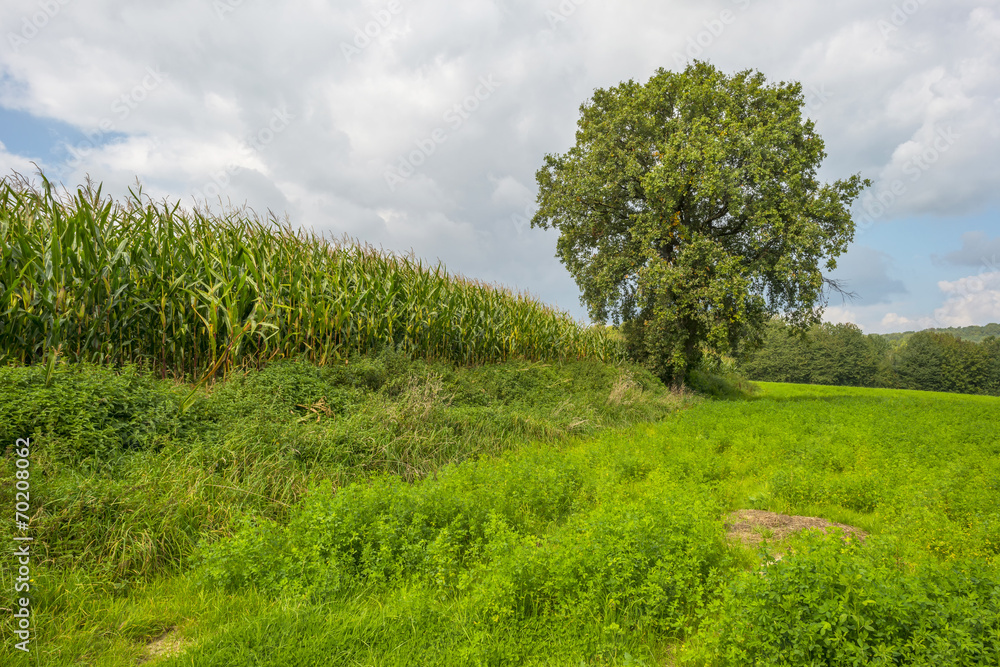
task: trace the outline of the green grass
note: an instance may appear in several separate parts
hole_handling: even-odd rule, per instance
[[[277,457],[272,446],[365,410],[336,392],[330,371],[294,365],[221,384],[192,411],[193,428],[210,448],[244,439],[243,459],[213,471],[205,458],[179,473],[176,445],[152,427],[146,448],[123,449],[106,479],[123,474],[127,460],[148,473],[158,466],[179,482],[200,471],[247,493],[201,497],[202,507],[225,513],[224,521],[204,518],[177,555],[141,568],[142,561],[82,550],[83,567],[49,565],[39,571],[37,664],[135,664],[149,642],[174,627],[184,650],[156,665],[483,664],[705,664],[997,664],[1000,644],[1000,418],[1000,399],[921,392],[765,384],[748,400],[668,402],[631,369],[633,386],[603,366],[507,366],[457,370],[417,364],[403,374],[387,373],[367,406],[399,417],[385,444],[409,433],[424,447],[447,422],[478,408],[493,416],[494,436],[507,430],[514,415],[532,415],[523,431],[472,456],[433,447],[370,460],[370,449],[326,455],[329,439],[303,459]],[[756,552],[725,541],[723,514],[742,507],[821,517],[861,527],[871,534],[864,544],[844,543],[836,536],[803,535],[781,546],[782,560],[763,568],[773,543]],[[318,386],[335,416],[302,407],[283,422],[292,430],[245,442],[293,404],[314,406]],[[142,498],[151,516],[205,486],[168,485]],[[297,470],[310,492],[283,493],[260,482]],[[91,479],[103,474],[85,459],[65,466]],[[93,567],[104,557],[137,577]],[[402,465],[382,475],[391,461],[408,461],[420,474]],[[468,453],[484,442],[477,434],[461,448]],[[368,358],[358,369],[394,362]],[[54,552],[62,539],[54,531],[47,537]],[[164,526],[145,519],[151,537]],[[108,499],[128,496],[119,488]]]
[[[274,362],[264,370],[236,376],[201,394],[186,413],[179,408],[191,391],[188,386],[157,380],[131,366],[120,372],[86,364],[59,364],[48,387],[45,367],[0,367],[0,443],[31,436],[34,443],[32,458],[33,530],[38,538],[40,554],[57,565],[80,562],[125,582],[181,566],[202,536],[225,533],[247,511],[280,521],[311,484],[327,482],[339,487],[375,473],[392,473],[407,481],[423,478],[446,464],[499,453],[525,440],[547,441],[664,416],[688,400],[665,389],[646,372],[630,366],[617,367],[589,361],[548,364],[519,362],[473,367],[408,359],[400,353],[386,352],[378,356],[356,356],[348,363],[320,368],[306,362]],[[14,462],[9,445],[0,463],[0,479],[13,479]],[[14,488],[0,486],[0,501],[13,505]],[[4,537],[13,527],[5,523]]]

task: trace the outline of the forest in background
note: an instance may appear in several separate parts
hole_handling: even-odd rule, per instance
[[[933,328],[922,330],[929,332],[951,334],[963,340],[979,343],[990,337],[1000,337],[1000,323],[991,323],[983,326],[976,325],[963,327]],[[883,334],[876,334],[894,343],[905,341],[916,333],[915,331],[902,332]]]
[[[824,323],[813,327],[804,335],[796,335],[782,321],[774,320],[769,324],[763,345],[760,349],[745,355],[738,362],[739,370],[752,380],[864,387],[878,387],[976,394],[1000,395],[1000,324],[889,334],[865,334],[856,325]]]

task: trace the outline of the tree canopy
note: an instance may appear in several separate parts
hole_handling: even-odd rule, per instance
[[[954,335],[931,329],[913,333],[903,340],[895,339],[896,334],[863,334],[856,325],[823,323],[814,326],[803,336],[799,335],[778,319],[768,322],[763,346],[738,358],[738,370],[752,380],[909,389],[961,393],[1000,395],[1000,338],[988,337],[981,342],[961,339]]]
[[[815,174],[826,153],[812,121],[802,117],[804,99],[800,83],[768,84],[761,73],[746,71],[727,76],[707,63],[695,61],[680,74],[660,69],[644,86],[631,80],[609,89],[599,89],[581,106],[575,145],[562,155],[549,154],[537,174],[539,207],[531,226],[560,230],[556,253],[576,280],[592,319],[622,325],[630,354],[666,379],[680,380],[705,351],[724,354],[759,345],[766,322],[777,314],[802,331],[819,320],[832,283],[823,277],[854,236],[850,205],[870,182],[857,175],[822,185]]]

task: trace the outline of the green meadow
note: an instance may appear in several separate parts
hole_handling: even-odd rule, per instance
[[[160,416],[164,435],[153,445],[72,460],[73,437],[97,425],[38,426],[36,463],[45,510],[37,526],[49,555],[34,584],[39,637],[30,664],[159,665],[485,664],[646,665],[847,664],[996,664],[1000,659],[1000,455],[1000,398],[907,391],[768,384],[739,400],[709,400],[659,389],[638,371],[580,362],[551,366],[525,364],[461,369],[381,356],[343,366],[374,375],[392,365],[405,382],[357,390],[358,407],[329,415],[309,409],[343,390],[347,375],[294,362],[219,383],[178,426],[169,405],[185,396],[173,383],[91,367],[61,369],[51,388],[44,387],[45,368],[6,368],[3,385],[31,397],[31,402],[5,401],[5,425],[20,407],[66,418],[78,407],[59,399],[71,394],[135,399],[131,420]],[[811,531],[749,548],[726,538],[726,513],[747,508],[818,517],[862,528],[865,540]],[[387,415],[402,415],[417,403],[421,414],[409,427],[409,446],[377,431]],[[384,416],[365,426],[357,415],[380,410]],[[485,388],[477,420],[472,387]],[[385,451],[374,461],[364,439]],[[449,391],[428,399],[427,384]],[[453,434],[479,426],[470,441]],[[107,416],[102,430],[115,431],[115,416]],[[6,644],[3,660],[18,659]],[[344,431],[367,434],[353,442]]]
[[[326,240],[236,211],[218,219],[134,197],[116,204],[89,188],[72,195],[5,179],[0,199],[0,507],[29,506],[31,641],[28,653],[15,649],[13,615],[0,616],[0,664],[60,666],[427,665],[1000,665],[1000,397],[759,382],[694,371],[686,388],[667,388],[647,370],[624,361],[622,340],[613,328],[587,327],[523,294],[449,275],[442,267]],[[739,509],[821,518],[860,530],[803,531],[786,537],[761,523],[751,544],[732,538],[729,515]],[[0,608],[18,606],[16,559],[0,559]],[[7,545],[24,530],[5,520],[0,535]],[[20,499],[15,481],[25,482],[30,471],[30,500]]]

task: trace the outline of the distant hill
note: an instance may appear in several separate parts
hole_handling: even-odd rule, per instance
[[[947,328],[933,328],[924,330],[935,332],[952,334],[963,340],[979,343],[989,336],[995,336],[1000,337],[1000,323],[992,323],[982,326],[951,327]],[[910,331],[900,333],[878,334],[890,342],[896,342],[905,340],[917,332]]]

